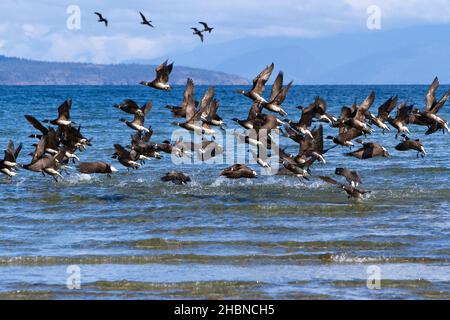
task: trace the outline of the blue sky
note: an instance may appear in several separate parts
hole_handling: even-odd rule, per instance
[[[232,56],[231,51],[249,51],[253,45],[262,51],[266,43],[277,48],[277,39],[300,43],[315,40],[330,42],[344,36],[358,34],[361,38],[402,30],[416,30],[423,27],[432,27],[436,39],[450,40],[450,0],[246,0],[195,0],[191,1],[107,0],[94,1],[90,0],[0,0],[0,54],[49,61],[71,61],[101,63],[119,63],[125,61],[155,61],[159,59],[175,57],[183,64],[201,67],[210,54],[225,56],[221,61],[206,66],[210,68],[226,69],[224,61]],[[66,23],[68,16],[66,10],[69,5],[78,5],[81,10],[81,30],[67,30]],[[204,45],[191,32],[190,27],[203,20],[216,28],[211,35],[206,35]],[[367,7],[377,5],[381,11],[381,30],[368,30],[366,23],[368,18]],[[97,22],[93,11],[101,11],[110,20],[110,27],[106,28]],[[156,28],[152,29],[141,25],[138,11],[143,11],[148,18],[152,20]],[[358,41],[344,44],[351,46],[350,52],[360,51]],[[310,55],[315,56],[314,48],[303,48]],[[228,53],[218,48],[228,48]],[[292,75],[296,80],[299,75]]]
[[[278,0],[274,1],[256,0],[225,0],[163,1],[135,0],[131,1],[115,0],[72,0],[68,1],[54,0],[1,0],[0,5],[0,54],[46,60],[69,61],[81,61],[103,63],[114,63],[132,59],[150,59],[170,54],[191,50],[200,45],[199,40],[191,35],[189,28],[201,20],[205,20],[216,27],[214,34],[207,38],[204,46],[249,37],[259,37],[263,42],[265,37],[272,36],[299,38],[323,37],[339,33],[356,32],[381,32],[385,29],[389,29],[428,24],[450,24],[450,1],[446,0],[326,0]],[[366,29],[367,6],[377,4],[382,10],[382,31],[370,31]],[[73,31],[66,30],[66,8],[73,3],[81,8],[81,30]],[[139,25],[138,10],[143,11],[156,24],[154,30]],[[110,28],[104,28],[97,23],[92,11],[100,11],[110,19]]]

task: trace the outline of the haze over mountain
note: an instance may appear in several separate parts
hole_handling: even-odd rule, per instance
[[[259,38],[247,38],[219,44],[198,47],[191,51],[172,55],[173,59],[182,65],[195,66],[200,63],[207,69],[230,72],[251,79],[258,73],[261,68],[273,61],[277,68],[284,71],[287,79],[293,79],[296,84],[429,84],[435,75],[439,76],[442,83],[450,83],[450,38],[446,39],[443,35],[450,34],[450,26],[418,26],[403,29],[363,32],[336,35],[332,37],[316,38],[267,38],[263,41]],[[141,64],[144,60],[131,60]],[[149,60],[153,62],[159,59]]]
[[[36,61],[24,59],[4,57],[0,55],[0,85],[137,85],[140,80],[152,80],[155,75],[154,71],[155,65],[120,64],[112,65],[105,65],[85,63],[69,63]],[[215,84],[232,85],[245,84],[248,82],[244,78],[220,72],[209,71],[204,69],[193,68],[180,66],[174,66],[170,80],[171,84],[185,84],[188,77],[192,78],[196,84]]]

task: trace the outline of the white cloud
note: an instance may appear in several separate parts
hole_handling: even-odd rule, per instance
[[[212,43],[223,42],[246,37],[318,37],[343,32],[365,31],[367,17],[366,8],[374,3],[382,9],[383,28],[392,28],[418,24],[450,23],[450,1],[446,0],[250,0],[194,0],[190,1],[168,0],[149,4],[147,0],[124,1],[120,0],[97,1],[77,0],[76,4],[81,7],[81,30],[73,31],[66,30],[67,8],[71,1],[50,0],[40,1],[39,5],[30,0],[1,0],[0,5],[0,33],[3,45],[0,49],[0,54],[5,54],[36,59],[86,61],[102,63],[113,63],[131,59],[150,59],[171,53],[188,51],[199,44],[198,38],[191,34],[190,27],[196,25],[198,21],[207,21],[216,28],[212,34],[207,36],[207,42]],[[101,11],[111,22],[107,29],[97,22],[93,11]],[[139,24],[140,20],[138,11],[142,11],[155,25],[154,29]]]

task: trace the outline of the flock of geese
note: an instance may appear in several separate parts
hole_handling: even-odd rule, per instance
[[[399,151],[417,151],[417,157],[426,155],[425,147],[419,139],[409,138],[409,125],[426,126],[426,134],[449,131],[448,122],[437,114],[450,96],[450,89],[440,100],[436,99],[436,91],[440,83],[436,77],[427,92],[424,109],[416,108],[406,100],[400,103],[397,96],[390,98],[379,106],[376,114],[372,113],[376,93],[372,92],[359,105],[356,101],[351,107],[343,106],[338,118],[327,111],[327,102],[319,96],[307,106],[298,106],[300,117],[297,123],[284,117],[288,116],[282,106],[292,84],[283,85],[283,72],[279,72],[274,82],[269,98],[264,98],[263,93],[274,68],[273,62],[257,75],[250,90],[236,91],[253,101],[246,119],[231,119],[247,130],[245,134],[234,131],[237,140],[256,147],[249,151],[260,166],[270,170],[268,154],[276,155],[281,167],[274,173],[308,180],[312,176],[311,167],[317,162],[325,163],[326,152],[338,146],[351,148],[345,155],[363,160],[378,157],[389,157],[389,152],[380,143],[362,140],[371,135],[377,126],[385,135],[392,128],[396,130],[396,138],[401,135],[402,141],[394,148]],[[151,141],[153,133],[152,126],[145,126],[145,120],[152,107],[152,101],[142,106],[129,99],[115,105],[118,110],[130,116],[130,120],[124,117],[119,120],[135,132],[128,146],[115,144],[112,157],[128,170],[138,169],[150,158],[161,159],[161,152],[180,157],[189,157],[195,154],[203,160],[222,154],[224,149],[214,141],[217,130],[225,130],[224,120],[218,115],[219,101],[215,98],[214,87],[209,87],[199,102],[195,100],[193,80],[188,78],[182,102],[178,105],[167,105],[174,118],[184,119],[171,124],[202,135],[202,143],[187,142],[180,140],[173,142],[168,140],[158,143]],[[26,119],[36,131],[29,137],[36,139],[35,149],[28,164],[21,164],[17,162],[22,146],[16,147],[11,140],[0,163],[0,172],[12,179],[20,168],[52,177],[57,181],[63,178],[62,173],[68,171],[70,162],[76,163],[77,170],[84,174],[105,174],[109,176],[118,170],[112,165],[103,161],[81,162],[77,154],[92,146],[92,140],[85,137],[81,132],[81,126],[75,126],[70,115],[72,100],[68,98],[58,109],[57,119],[40,121],[32,115],[24,115]],[[361,178],[358,172],[345,168],[336,168],[335,174],[346,179],[344,184],[328,176],[320,176],[319,178],[344,190],[349,197],[358,198],[369,191],[358,188]],[[174,64],[166,61],[155,69],[156,77],[151,81],[140,81],[142,85],[158,90],[170,91],[169,77]],[[245,164],[237,163],[223,170],[220,175],[230,179],[251,179],[257,177],[257,173]],[[296,155],[289,154],[274,142],[273,133],[278,133],[300,145]],[[161,178],[162,181],[183,185],[191,181],[190,177],[182,172],[171,171]],[[324,137],[324,124],[338,130],[337,135]],[[324,149],[324,139],[332,140],[334,146]],[[352,151],[355,144],[359,147]]]
[[[202,43],[204,40],[204,33],[208,32],[210,34],[214,28],[209,26],[206,22],[198,22],[203,28],[204,29],[200,30],[196,27],[191,27],[193,34],[198,36]],[[152,21],[147,19],[145,15],[141,12],[139,12],[141,19],[141,24],[144,25],[154,28]],[[109,21],[108,19],[104,17],[101,13],[97,12],[93,12],[98,18],[97,22],[106,24],[105,25],[105,27],[108,27]]]

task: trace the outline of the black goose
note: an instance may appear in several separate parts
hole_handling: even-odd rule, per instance
[[[182,172],[171,171],[169,172],[168,172],[162,177],[161,178],[162,181],[167,182],[171,182],[178,185],[184,185],[191,181],[191,178],[187,175]]]
[[[4,153],[4,157],[3,160],[0,160],[0,172],[5,175],[9,178],[16,176],[16,172],[14,170],[18,167],[17,160],[22,148],[22,144],[19,145],[16,150],[13,141],[9,140],[8,146]]]
[[[151,20],[147,20],[147,19],[142,12],[139,12],[140,15],[142,20],[141,24],[144,25],[145,25],[149,26],[153,28],[154,26],[150,23],[152,22]]]
[[[156,74],[156,78],[152,81],[148,82],[145,81],[141,81],[140,84],[146,86],[156,89],[165,91],[170,90],[172,89],[170,85],[168,84],[170,72],[171,74],[173,67],[173,62],[169,65],[167,59],[165,62],[158,66],[155,70]]]
[[[308,128],[311,126],[313,118],[316,112],[316,103],[311,103],[307,108],[303,108],[301,116],[299,122],[294,122],[288,119],[284,120],[294,129],[301,133],[301,134],[309,136],[311,138],[313,138],[312,134]]]
[[[439,86],[439,81],[437,77],[436,77],[430,87],[426,96],[426,107],[424,111],[415,110],[414,115],[417,119],[416,124],[423,124],[428,126],[429,128],[426,133],[428,135],[440,130],[444,132],[449,130],[448,122],[440,116],[437,116],[437,113],[447,101],[450,96],[450,90],[448,90],[442,98],[438,102],[435,95],[436,91]]]
[[[102,16],[102,14],[98,12],[94,12],[94,14],[98,16],[99,20],[97,21],[101,23],[102,21],[105,25],[106,28],[108,25],[108,20]]]
[[[134,130],[138,131],[149,132],[149,129],[144,126],[145,120],[145,118],[150,110],[152,109],[152,102],[148,101],[145,105],[142,109],[141,108],[142,113],[135,113],[134,119],[131,122],[125,119],[120,119],[121,122],[123,122],[129,127]]]
[[[217,111],[219,107],[219,101],[215,99],[213,99],[209,105],[203,113],[201,117],[202,121],[208,124],[208,125],[217,126],[221,128],[222,129],[224,129],[225,124],[223,120],[217,113]]]
[[[344,155],[349,156],[355,157],[361,159],[368,159],[381,156],[384,157],[388,157],[389,155],[388,151],[382,146],[380,144],[373,142],[367,142],[357,141],[363,144],[361,148],[355,151],[348,153]]]
[[[390,117],[389,116],[388,121],[396,130],[397,128],[397,132],[395,137],[397,138],[399,134],[404,133],[410,133],[409,129],[406,125],[410,122],[410,115],[413,108],[413,105],[407,106],[407,100],[406,100],[399,105],[397,110],[397,114],[395,118]]]
[[[253,79],[253,86],[251,90],[250,91],[242,90],[238,90],[237,92],[242,94],[247,97],[255,101],[262,103],[267,103],[266,99],[262,98],[262,94],[265,88],[265,85],[272,73],[274,68],[274,64],[272,62],[272,64],[268,66],[257,76]]]
[[[359,199],[365,194],[369,192],[364,190],[357,189],[351,185],[347,185],[340,183],[337,181],[327,176],[319,176],[319,178],[326,182],[337,186],[342,189],[348,194],[348,198],[354,198]]]
[[[371,93],[364,101],[361,105],[357,106],[355,102],[351,109],[343,106],[341,113],[340,122],[339,126],[345,126],[349,128],[354,128],[361,131],[365,134],[369,134],[373,132],[373,130],[366,122],[366,118],[369,114],[369,111],[368,111],[373,104],[375,97],[375,93],[372,91]]]
[[[170,109],[175,117],[185,117],[186,115],[186,110],[189,105],[193,106],[194,110],[197,106],[196,103],[194,99],[194,83],[192,79],[188,77],[184,93],[183,100],[179,106],[167,105],[166,108]]]
[[[198,36],[200,39],[202,43],[204,41],[204,37],[202,31],[201,31],[194,27],[191,27],[192,31],[193,29],[193,34]]]
[[[140,156],[137,152],[133,150],[129,151],[125,149],[125,148],[118,144],[114,144],[115,153],[113,154],[112,158],[114,158],[118,160],[120,164],[124,166],[129,169],[137,169],[141,167],[141,165],[136,161],[139,161]]]
[[[45,152],[49,154],[54,155],[58,153],[60,146],[60,137],[58,133],[52,127],[46,128],[34,117],[30,115],[25,115],[26,120],[30,123],[33,127],[41,132],[41,134],[33,134],[28,137],[42,139],[40,138],[44,137],[46,141],[46,148]],[[61,132],[60,128],[58,131]]]
[[[261,107],[259,102],[255,101],[254,101],[250,109],[246,120],[240,120],[237,118],[233,118],[232,120],[239,124],[241,126],[246,129],[253,129],[253,124],[257,116],[261,111]]]
[[[105,174],[109,177],[111,177],[111,174],[117,172],[118,170],[110,164],[104,162],[98,161],[96,162],[81,162],[77,165],[77,169],[80,173],[87,174]]]
[[[157,144],[150,142],[150,139],[153,133],[153,131],[150,126],[149,131],[143,137],[140,131],[135,134],[132,138],[131,150],[135,151],[140,155],[139,160],[145,161],[151,158],[161,159],[160,155],[157,148]]]
[[[199,24],[203,25],[204,29],[203,28],[202,32],[206,32],[211,33],[211,32],[214,28],[213,27],[209,27],[207,23],[205,22],[199,22]]]
[[[397,105],[398,101],[398,96],[394,96],[396,97],[392,97],[387,100],[378,108],[378,113],[376,117],[374,114],[370,114],[370,122],[374,124],[381,129],[384,135],[385,131],[390,131],[390,129],[386,124],[385,122],[388,121],[390,113],[394,110]]]
[[[224,176],[229,179],[237,179],[246,178],[250,179],[257,178],[257,174],[255,171],[243,164],[236,164],[234,165],[224,169],[219,175]]]
[[[335,144],[343,146],[352,147],[354,146],[352,140],[364,134],[363,133],[363,132],[355,128],[347,129],[344,127],[340,127],[339,129],[339,133],[336,137],[331,136],[327,136],[326,138],[332,140]]]
[[[135,101],[130,99],[126,99],[123,103],[119,104],[115,104],[114,107],[125,112],[129,114],[133,114],[134,115],[138,114],[142,116],[144,116],[144,110],[146,106],[145,104],[141,109]]]
[[[325,122],[334,125],[337,121],[336,117],[335,117],[331,114],[327,112],[327,105],[326,101],[322,98],[318,96],[317,96],[315,100],[315,106],[316,104],[315,113],[315,118],[316,118],[321,122]]]
[[[360,183],[361,185],[362,181],[357,171],[350,170],[346,168],[341,168],[341,167],[335,169],[335,174],[338,175],[343,176],[352,187],[357,187]]]
[[[195,105],[189,104],[186,109],[186,121],[182,123],[180,122],[173,122],[172,124],[183,128],[190,131],[198,132],[203,134],[215,136],[214,135],[216,132],[212,129],[208,123],[202,122],[202,116],[206,111],[214,96],[214,87],[209,87],[205,93],[200,103],[200,106],[198,110],[195,110]]]
[[[283,88],[283,73],[284,72],[280,71],[276,78],[272,87],[271,94],[270,98],[268,103],[263,103],[262,106],[270,111],[278,113],[282,116],[286,116],[287,114],[281,106],[284,101],[289,90],[293,82],[289,82],[287,86]]]
[[[53,120],[43,120],[44,123],[49,123],[58,126],[67,126],[71,124],[72,124],[72,122],[70,118],[70,112],[72,104],[72,99],[68,99],[62,103],[58,108],[58,118]]]
[[[43,174],[43,175],[47,174],[53,177],[58,182],[58,177],[63,179],[63,178],[59,171],[62,169],[62,162],[65,156],[65,152],[60,152],[54,156],[46,156],[45,153],[46,145],[46,141],[43,136],[36,147],[35,151],[32,156],[32,159],[30,163],[22,166],[24,169],[35,172],[39,172]]]
[[[417,157],[421,156],[424,157],[426,156],[426,152],[424,147],[422,143],[421,143],[419,139],[413,140],[412,140],[407,136],[405,134],[401,134],[404,140],[395,147],[396,150],[400,151],[404,151],[413,150],[417,151]]]

